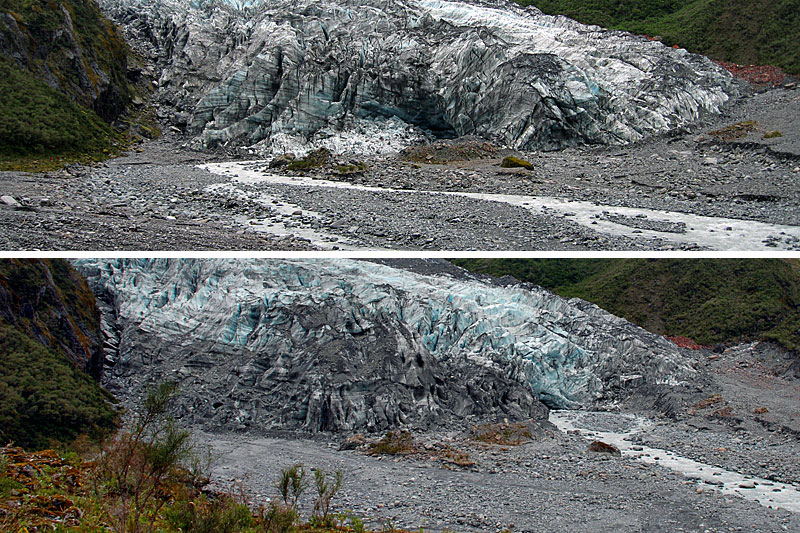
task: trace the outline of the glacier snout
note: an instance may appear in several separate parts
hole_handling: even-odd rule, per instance
[[[428,427],[499,418],[545,418],[548,408],[597,407],[618,400],[639,386],[674,384],[692,376],[694,371],[677,346],[580,300],[567,301],[537,286],[503,287],[447,275],[423,275],[370,262],[339,260],[84,260],[76,262],[101,300],[113,365],[107,372],[109,387],[134,400],[146,386],[168,378],[181,381],[181,415],[213,427],[299,428],[316,431],[360,430],[377,431],[399,426]]]

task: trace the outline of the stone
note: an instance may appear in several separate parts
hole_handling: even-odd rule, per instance
[[[607,454],[617,457],[621,457],[621,451],[615,445],[606,443],[598,440],[596,440],[589,444],[588,450],[591,452]]]
[[[13,207],[22,207],[22,206],[16,199],[9,195],[2,195],[4,196],[0,196],[0,202],[1,202],[5,205]]]
[[[529,170],[533,170],[535,165],[523,159],[516,157],[512,156],[508,156],[503,158],[500,166],[503,168],[523,168]],[[566,213],[564,216],[568,216]]]

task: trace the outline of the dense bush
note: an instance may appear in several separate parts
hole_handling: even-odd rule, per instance
[[[0,438],[3,443],[12,442],[29,448],[43,448],[55,442],[70,442],[83,432],[99,437],[115,427],[116,413],[111,403],[113,399],[87,374],[79,370],[65,357],[50,350],[6,324],[0,323]]]
[[[92,111],[80,106],[27,72],[21,70],[15,64],[0,56],[0,132],[0,155],[8,156],[21,155],[43,155],[54,156],[66,153],[99,153],[112,149],[117,137],[113,130]]]
[[[800,350],[800,264],[795,260],[764,259],[462,259],[453,262],[469,269],[498,276],[508,275],[549,288],[566,297],[580,297],[659,334],[687,336],[702,344],[749,339],[774,340],[792,350]]]
[[[767,64],[779,66],[792,74],[800,74],[800,11],[800,0],[543,0],[515,0],[522,5],[534,5],[549,14],[562,14],[583,22],[653,36],[659,36],[669,45],[676,44],[693,52],[701,53],[717,59],[742,64]]]

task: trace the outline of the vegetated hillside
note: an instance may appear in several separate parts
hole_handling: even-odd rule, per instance
[[[716,59],[743,64],[767,64],[779,66],[791,74],[800,74],[800,4],[799,0],[530,0],[515,0],[522,5],[534,5],[548,14],[562,14],[582,22],[659,37],[668,45],[676,44],[693,52],[701,53]]]
[[[116,414],[111,405],[112,398],[95,382],[102,370],[102,350],[99,316],[93,294],[84,281],[65,260],[24,260],[0,259],[0,439],[4,442],[12,441],[24,446],[39,447],[48,445],[50,440],[69,441],[81,433],[99,434],[113,427]]]
[[[563,296],[586,299],[655,333],[690,337],[703,344],[750,339],[773,340],[792,350],[800,350],[800,261],[785,259],[483,259],[458,259],[453,262],[468,269],[497,276],[508,275],[549,288]]]
[[[94,0],[0,0],[0,121],[0,163],[16,156],[39,155],[49,157],[95,154],[113,150],[118,137],[103,122],[115,121],[126,109],[133,90],[127,77],[129,51],[118,30],[103,16]]]
[[[37,155],[47,157],[93,153],[99,153],[113,148],[112,143],[118,136],[114,130],[90,109],[81,106],[46,84],[30,72],[21,69],[8,59],[0,57],[0,90],[4,96],[0,100],[0,130],[3,134],[0,138],[0,157],[29,156]]]

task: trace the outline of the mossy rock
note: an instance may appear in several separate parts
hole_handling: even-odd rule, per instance
[[[364,161],[359,161],[354,163],[336,165],[333,170],[334,173],[340,175],[347,175],[362,174],[367,171],[369,167]]]
[[[754,131],[757,127],[757,122],[750,120],[741,122],[716,130],[708,132],[709,134],[723,141],[729,141],[744,137],[750,132]]]
[[[502,168],[523,168],[529,170],[533,170],[535,165],[523,159],[512,156],[507,156],[502,160],[501,165]]]
[[[778,138],[783,136],[781,132],[776,130],[777,131],[770,131],[764,134],[763,138],[766,139]]]
[[[287,170],[303,170],[322,167],[331,158],[331,152],[326,148],[322,148],[309,152],[304,158],[291,161],[287,166]]]

